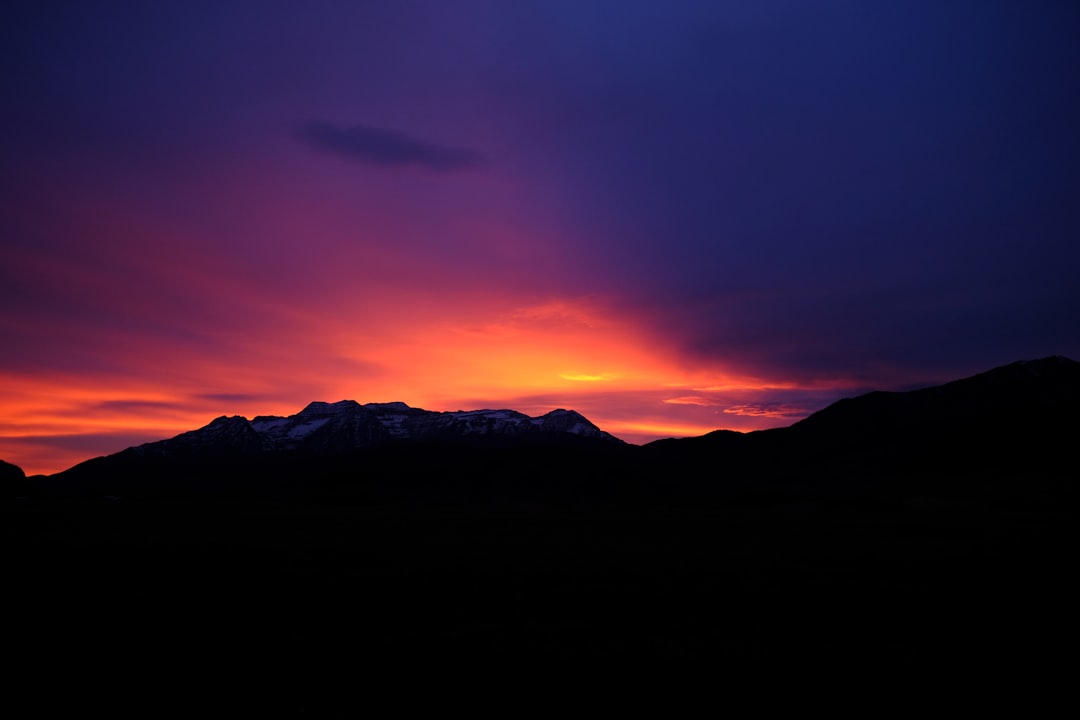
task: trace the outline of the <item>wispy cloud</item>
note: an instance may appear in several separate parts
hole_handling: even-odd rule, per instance
[[[362,125],[348,127],[314,121],[300,125],[295,134],[302,141],[315,148],[336,154],[360,163],[386,167],[412,165],[438,171],[453,171],[474,168],[485,164],[487,160],[483,154],[470,149],[446,146],[425,141],[394,130]]]
[[[663,402],[670,404],[681,405],[692,405],[705,407],[717,404],[705,398],[698,396],[681,396],[667,399],[666,398]]]
[[[785,418],[795,418],[802,417],[808,414],[809,410],[784,404],[761,403],[732,405],[724,409],[722,413],[734,415],[758,417]]]

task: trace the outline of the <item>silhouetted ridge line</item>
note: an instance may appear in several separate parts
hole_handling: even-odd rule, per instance
[[[573,410],[557,409],[536,417],[504,408],[434,413],[399,402],[361,404],[351,399],[334,402],[312,402],[293,416],[220,416],[201,428],[88,461],[51,477],[44,485],[63,494],[138,496],[159,494],[165,496],[215,493],[289,495],[309,493],[312,487],[352,482],[341,478],[364,479],[402,474],[485,475],[497,471],[512,475],[518,454],[577,452],[629,447]]]
[[[206,426],[169,439],[139,446],[133,450],[142,455],[164,455],[202,453],[252,453],[302,450],[315,453],[336,453],[371,447],[390,442],[537,436],[567,434],[586,439],[617,443],[622,442],[602,431],[577,412],[559,409],[534,418],[511,410],[487,410],[436,412],[411,407],[403,402],[360,404],[350,399],[333,403],[312,402],[293,416],[259,416],[250,421],[239,416],[217,418]]]
[[[1039,498],[1038,503],[1076,493],[1071,479],[1079,473],[1072,447],[1080,427],[1076,409],[1080,404],[1080,363],[1059,356],[1014,363],[946,384],[905,392],[873,392],[836,402],[789,427],[742,434],[718,431],[701,437],[654,442],[644,447],[645,454],[656,464],[677,468],[697,494],[718,487],[765,493],[807,496],[891,492],[895,495],[949,495],[954,498],[993,497]]]
[[[854,398],[843,399],[794,424],[791,429],[801,432],[854,434],[862,436],[901,431],[941,432],[964,425],[980,426],[996,424],[1004,426],[1045,425],[1067,420],[1063,412],[1073,408],[1080,390],[1080,364],[1063,357],[1054,356],[1037,360],[1017,362],[945,384],[906,392],[873,392]],[[1022,419],[1016,413],[1025,413]]]
[[[1079,427],[1075,409],[1080,403],[1080,364],[1064,357],[1014,363],[946,384],[907,392],[873,392],[839,401],[788,428],[744,433],[717,430],[704,436],[632,446],[613,438],[575,411],[559,409],[534,418],[509,409],[433,412],[399,403],[314,402],[292,416],[219,417],[203,428],[85,462],[40,484],[60,494],[139,496],[174,496],[215,494],[344,497],[362,501],[425,500],[451,503],[510,497],[572,503],[632,496],[643,503],[754,495],[776,502],[786,497],[835,497],[888,492],[938,495],[1048,498],[1071,492],[1077,464],[1071,449]]]

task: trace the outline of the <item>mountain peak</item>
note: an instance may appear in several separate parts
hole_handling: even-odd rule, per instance
[[[246,417],[238,416],[224,416],[224,415],[214,419],[206,426],[207,428],[216,427],[221,427],[236,426],[239,424],[247,423]]]
[[[21,467],[4,461],[5,460],[0,460],[0,479],[5,480],[13,479],[14,480],[20,480],[24,478],[25,474]]]
[[[305,416],[309,416],[336,415],[363,407],[354,400],[342,400],[331,403],[317,401],[311,402],[297,414]]]
[[[380,403],[367,403],[362,406],[377,412],[384,411],[409,411],[414,409],[404,402],[398,401],[392,401],[394,402]]]
[[[1023,368],[1033,375],[1038,376],[1046,374],[1054,374],[1054,375],[1071,373],[1074,375],[1080,372],[1080,363],[1063,356],[1048,356],[1040,359],[1021,361],[1015,365]]]
[[[483,438],[529,436],[535,439],[572,435],[587,439],[622,443],[618,439],[602,431],[580,414],[570,410],[558,409],[536,418],[511,410],[487,410],[436,412],[411,407],[402,401],[362,404],[351,399],[335,402],[312,401],[298,413],[290,416],[258,416],[250,421],[240,416],[221,416],[199,429],[187,432],[170,439],[146,444],[136,449],[139,455],[167,456],[203,452],[243,454],[300,450],[316,454],[336,454],[394,442],[479,440]]]
[[[560,408],[549,411],[543,417],[571,417],[585,419],[582,415],[576,411]]]

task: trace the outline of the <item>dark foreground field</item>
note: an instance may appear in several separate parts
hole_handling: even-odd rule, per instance
[[[929,499],[909,498],[900,502],[816,503],[619,504],[564,508],[247,501],[16,501],[2,507],[8,543],[6,654],[16,662],[7,679],[47,707],[53,702],[221,710],[223,702],[296,714],[358,710],[391,687],[409,687],[402,701],[443,682],[490,696],[504,678],[550,696],[571,679],[592,684],[614,676],[631,695],[644,681],[675,675],[717,694],[735,691],[749,679],[805,679],[828,684],[889,680],[905,683],[920,677],[1004,679],[1054,688],[1071,676],[1076,641],[1072,513],[1052,508],[962,507]]]

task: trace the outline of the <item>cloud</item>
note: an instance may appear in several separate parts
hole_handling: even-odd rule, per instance
[[[724,409],[722,413],[734,415],[758,417],[787,418],[799,418],[807,416],[810,411],[806,408],[776,403],[754,403],[748,404],[733,405]]]
[[[666,398],[663,402],[670,404],[683,405],[693,405],[705,407],[717,404],[705,398],[698,396],[681,396],[667,399]]]
[[[337,154],[360,163],[386,167],[412,165],[438,171],[453,171],[474,168],[485,164],[486,158],[483,154],[469,149],[450,147],[427,142],[393,130],[361,125],[345,127],[323,122],[307,122],[297,129],[296,136],[302,141],[315,148]]]
[[[130,400],[123,399],[98,402],[86,409],[92,412],[99,411],[125,413],[148,413],[181,411],[187,408],[179,401]]]

